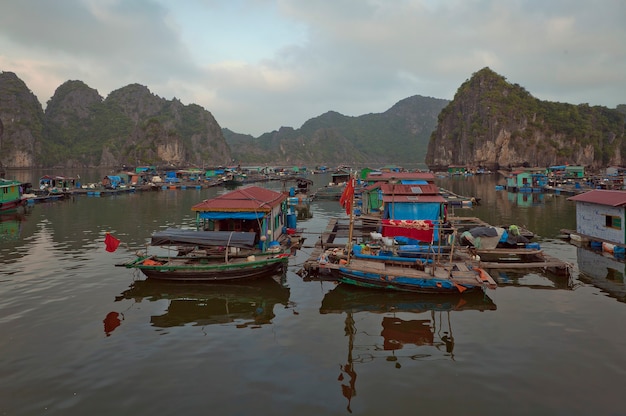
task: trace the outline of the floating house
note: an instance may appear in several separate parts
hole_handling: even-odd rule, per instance
[[[565,167],[565,176],[568,178],[583,178],[585,175],[585,170],[584,166],[569,166],[569,165]]]
[[[107,175],[103,178],[102,182],[102,186],[103,186],[108,189],[115,189],[117,188],[124,183],[122,176],[118,175]]]
[[[39,185],[40,190],[59,191],[66,191],[70,189],[80,187],[80,183],[77,179],[73,177],[45,175],[41,177],[40,176]]]
[[[567,198],[576,203],[576,234],[583,238],[593,241],[594,240],[622,246],[626,246],[626,233],[625,229],[626,219],[626,191],[594,189],[590,191]]]
[[[365,177],[365,181],[369,184],[373,184],[377,182],[381,182],[401,184],[434,184],[435,176],[432,172],[392,172],[372,171]]]
[[[419,184],[411,185],[382,183],[380,187],[383,202],[382,219],[409,220],[430,220],[434,222],[439,222],[443,220],[445,216],[445,199],[439,194],[439,190],[437,186],[432,184]]]
[[[286,194],[257,186],[246,186],[204,201],[192,206],[192,211],[196,212],[196,221],[199,229],[210,231],[254,231],[257,235],[260,249],[266,250],[270,242],[278,240],[284,232],[283,228],[295,228],[296,213],[289,213]]]
[[[393,190],[397,189],[393,185],[398,185],[398,195],[401,194],[400,185],[431,185],[438,189],[434,184],[434,174],[429,172],[386,172],[375,170],[369,170],[366,175],[362,176],[361,178],[365,185],[362,189],[361,196],[362,212],[366,214],[379,214],[383,206],[383,193],[384,195],[383,185],[388,184],[392,185],[392,188],[386,188],[390,195],[394,194]],[[417,188],[413,191],[417,193],[424,194],[425,189]],[[414,193],[410,189],[408,193]],[[406,190],[403,188],[402,193]],[[431,190],[434,188],[427,188]]]
[[[447,170],[448,174],[453,175],[462,175],[466,174],[468,170],[466,166],[462,165],[449,165]]]
[[[0,178],[0,211],[5,211],[13,209],[23,204],[24,202],[21,197],[23,192],[22,185],[19,181]]]
[[[547,184],[548,182],[548,176],[543,172],[524,170],[519,170],[517,171],[513,171],[506,179],[506,190],[510,192],[542,192]]]

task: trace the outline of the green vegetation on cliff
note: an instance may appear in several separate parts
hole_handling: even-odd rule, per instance
[[[620,111],[586,104],[576,105],[538,100],[519,85],[510,83],[487,67],[483,68],[460,86],[453,101],[439,113],[437,129],[431,135],[426,163],[438,167],[454,164],[482,165],[514,165],[529,164],[535,166],[564,163],[602,166],[621,163],[621,155],[624,150],[624,114]]]

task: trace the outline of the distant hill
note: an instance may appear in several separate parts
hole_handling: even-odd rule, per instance
[[[8,168],[53,167],[112,167],[142,165],[207,167],[236,164],[293,165],[351,165],[355,166],[393,164],[412,167],[425,161],[433,170],[455,165],[496,167],[505,166],[545,166],[555,164],[577,164],[595,167],[623,164],[626,150],[625,129],[626,104],[612,110],[602,106],[576,105],[537,100],[520,85],[510,83],[489,68],[482,68],[459,87],[452,101],[415,95],[400,101],[383,113],[373,113],[352,117],[331,111],[310,119],[297,129],[286,127],[255,137],[234,132],[219,125],[210,112],[196,104],[184,105],[177,99],[167,100],[152,94],[147,87],[137,84],[128,85],[112,92],[105,98],[81,81],[68,81],[58,87],[44,111],[37,98],[17,75],[11,72],[0,72],[0,166]]]
[[[576,105],[537,100],[520,85],[508,83],[505,78],[488,68],[483,68],[460,86],[453,99],[439,114],[437,127],[430,137],[426,162],[432,169],[441,169],[451,165],[485,166],[494,168],[513,166],[543,166],[567,164],[588,166],[594,168],[623,164],[626,149],[624,105],[612,110],[602,106]]]
[[[383,164],[390,163],[407,164],[423,162],[430,134],[436,127],[437,114],[448,104],[447,100],[418,96],[413,96],[402,100],[383,113],[369,114],[353,117],[347,116],[331,111],[309,120],[298,129],[283,127],[276,131],[264,134],[257,138],[223,129],[225,139],[229,145],[234,159],[247,163],[288,164],[325,164],[336,165],[343,164],[354,165],[372,163]]]
[[[112,92],[104,100],[96,91],[80,81],[68,81],[59,86],[48,103],[45,112],[37,99],[23,82],[12,72],[1,72],[0,77],[0,164],[6,167],[20,168],[33,167],[110,167],[143,165],[172,166],[215,166],[231,162],[230,150],[225,141],[220,127],[210,112],[197,105],[184,105],[177,99],[167,100],[152,94],[147,87],[137,84],[132,84]]]

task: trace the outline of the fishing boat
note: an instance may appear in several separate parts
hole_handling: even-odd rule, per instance
[[[22,197],[22,193],[23,191],[21,182],[14,180],[9,180],[4,178],[0,178],[0,211],[6,211],[15,209],[20,206],[24,205],[25,202]]]
[[[154,233],[145,254],[139,252],[136,259],[119,265],[128,268],[138,269],[149,278],[153,279],[204,282],[223,281],[256,278],[281,272],[287,266],[290,254],[300,246],[302,240],[296,233],[295,223],[288,229],[287,223],[295,219],[295,215],[288,212],[285,194],[268,189],[255,186],[246,186],[199,203],[191,208],[196,214],[197,229],[185,229],[171,228]],[[158,247],[167,252],[148,255],[148,251]]]
[[[348,243],[343,251],[342,255],[329,256],[325,251],[320,257],[320,266],[337,276],[337,280],[342,283],[369,288],[421,293],[455,294],[496,288],[497,284],[485,270],[475,265],[454,259],[452,250],[444,256],[442,252],[427,252],[425,257],[416,258],[399,256],[392,249],[382,250],[369,254],[363,254],[363,246],[353,243],[354,216],[351,201],[354,196],[347,193],[354,189],[352,182],[346,186],[347,192],[341,199],[346,207],[346,213],[350,215],[350,225]],[[429,242],[433,246],[435,230],[442,231],[442,225],[430,220],[391,220],[379,238],[391,249],[394,239],[389,236],[399,236],[405,234]]]
[[[150,247],[165,247],[173,251],[173,255],[151,255],[139,253],[135,260],[121,264],[121,266],[140,270],[145,276],[151,279],[188,281],[193,282],[221,281],[256,278],[280,273],[288,263],[290,254],[277,245],[275,249],[262,252],[255,248],[255,232],[204,231],[170,228],[153,234],[151,238]]]

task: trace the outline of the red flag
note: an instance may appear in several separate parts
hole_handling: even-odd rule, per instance
[[[107,232],[105,238],[106,251],[111,252],[115,252],[118,247],[120,243],[120,240],[114,237],[114,236]]]
[[[351,211],[353,195],[354,195],[354,178],[351,177],[345,187],[340,198],[340,205],[346,209],[346,214],[350,215]]]

